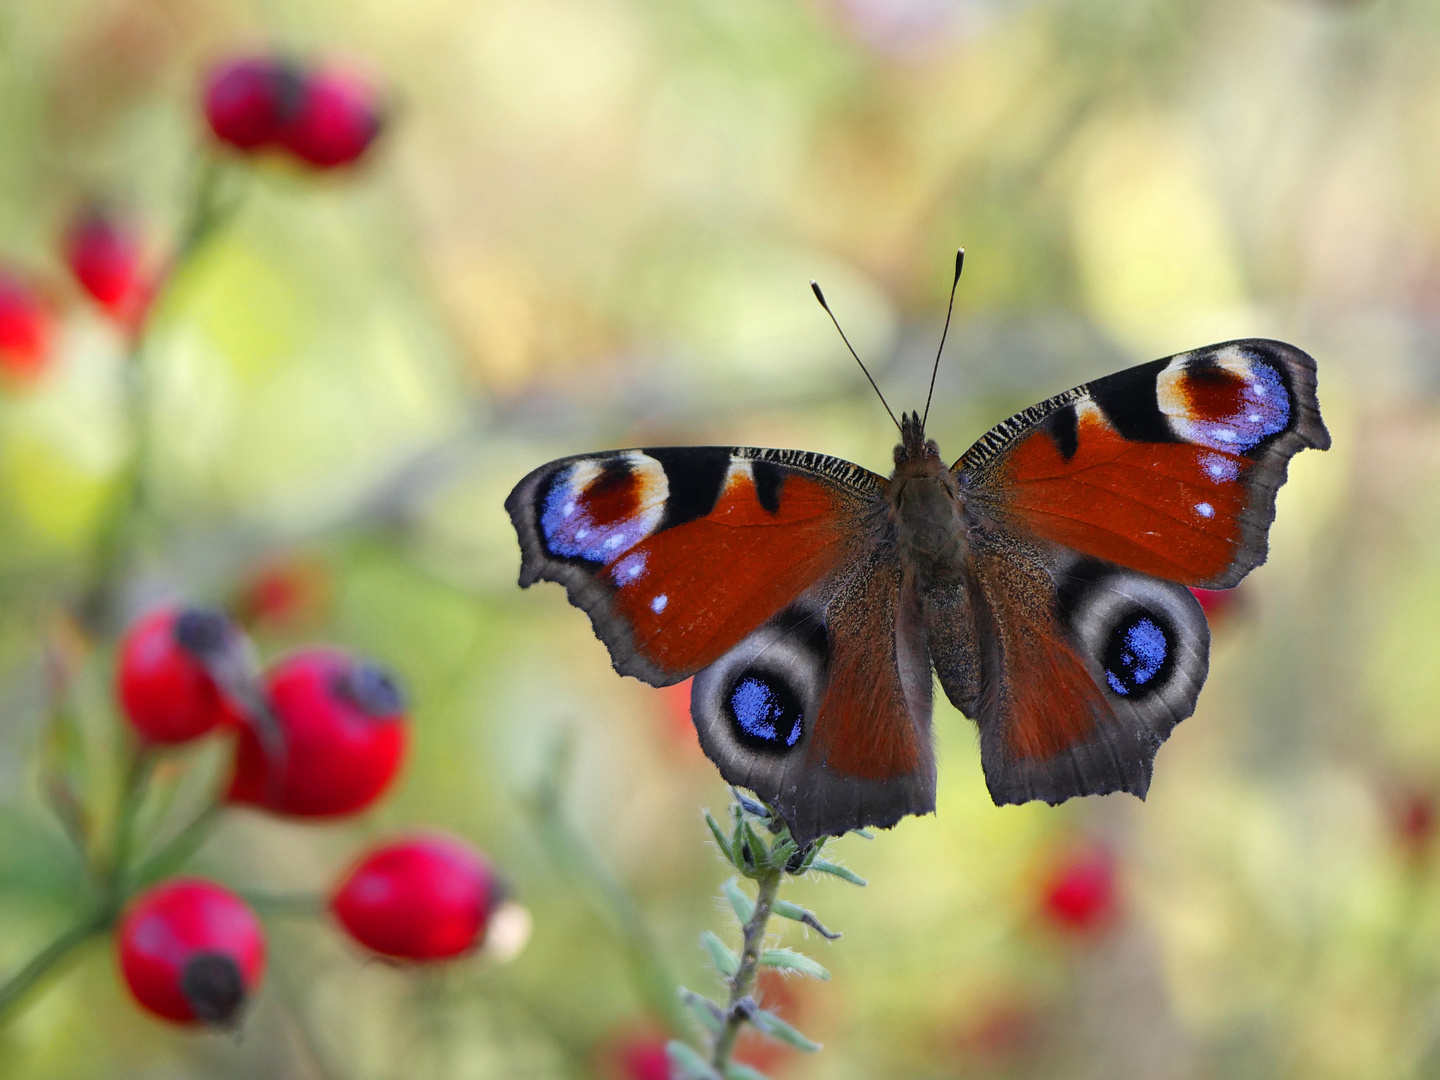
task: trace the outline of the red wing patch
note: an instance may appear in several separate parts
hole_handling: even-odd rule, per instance
[[[713,662],[774,613],[796,599],[806,588],[833,572],[852,549],[842,528],[845,506],[831,486],[797,475],[787,476],[774,514],[762,507],[748,462],[737,461],[728,473],[719,499],[707,515],[649,536],[606,567],[604,576],[615,586],[615,612],[630,624],[635,649],[657,666],[668,670],[692,672]]]
[[[1011,493],[1010,508],[1037,534],[1077,551],[1170,580],[1196,582],[1213,580],[1229,567],[1242,540],[1240,517],[1248,502],[1244,481],[1252,460],[1195,444],[1136,442],[1123,437],[1092,402],[1077,403],[1076,449],[1069,459],[1044,427],[1017,443],[1004,467],[1003,482]]]
[[[840,775],[873,780],[889,780],[916,773],[924,756],[911,712],[922,713],[928,723],[929,703],[927,695],[922,705],[907,703],[900,659],[897,616],[900,566],[872,560],[870,568],[851,576],[849,587],[833,600],[826,616],[829,639],[828,687],[820,707],[806,757]],[[927,691],[930,679],[929,660],[909,666],[923,669]]]
[[[1284,343],[1257,340],[1228,343],[1135,367],[1072,390],[1010,418],[983,437],[955,464],[967,494],[979,507],[1066,548],[1172,581],[1214,588],[1232,586],[1264,558],[1276,491],[1284,481],[1289,458],[1305,446],[1324,449],[1330,444],[1315,398],[1314,360]]]

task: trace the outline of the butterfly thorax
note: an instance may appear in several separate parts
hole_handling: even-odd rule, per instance
[[[926,438],[918,416],[905,413],[902,425],[902,441],[895,449],[896,466],[887,488],[887,500],[902,563],[930,579],[948,579],[959,573],[967,553],[962,501],[956,478],[945,465],[935,442]]]

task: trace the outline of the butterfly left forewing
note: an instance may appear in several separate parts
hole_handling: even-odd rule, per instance
[[[840,459],[802,452],[722,447],[682,447],[602,452],[561,459],[538,468],[517,484],[506,503],[522,549],[521,586],[547,579],[565,585],[571,602],[587,611],[617,670],[657,686],[678,682],[700,670],[855,555],[883,510],[879,477]]]

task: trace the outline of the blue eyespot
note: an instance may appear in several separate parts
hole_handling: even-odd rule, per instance
[[[1136,614],[1121,622],[1116,628],[1105,651],[1104,666],[1107,682],[1116,694],[1127,697],[1158,685],[1162,681],[1157,678],[1168,665],[1171,651],[1171,636],[1152,616]]]
[[[740,679],[729,693],[727,703],[736,738],[743,744],[755,749],[777,750],[795,746],[803,732],[803,712],[798,697],[782,680],[768,673],[750,673]]]

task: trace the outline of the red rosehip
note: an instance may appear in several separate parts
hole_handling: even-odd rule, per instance
[[[130,317],[149,289],[141,270],[141,242],[138,233],[124,221],[93,209],[78,218],[70,230],[65,245],[67,262],[76,279],[98,304],[115,318]]]
[[[1052,924],[1065,931],[1082,934],[1092,933],[1104,927],[1114,915],[1117,904],[1116,868],[1113,856],[1103,848],[1094,848],[1073,854],[1060,863],[1051,874],[1043,889],[1043,911]]]
[[[117,933],[119,960],[125,981],[140,1004],[155,1015],[179,1023],[227,1024],[233,1021],[262,978],[265,961],[265,942],[258,918],[242,900],[216,884],[198,879],[176,879],[161,884],[134,898],[121,917]]]
[[[210,75],[204,93],[204,111],[211,130],[217,139],[245,152],[253,152],[274,144],[288,121],[294,116],[302,94],[302,75],[294,65],[278,57],[252,57],[229,61],[217,67]]]
[[[329,598],[330,586],[328,569],[320,559],[299,556],[289,556],[275,559],[259,567],[241,587],[236,604],[245,619],[253,623],[280,628],[291,627],[317,618],[323,611]]]
[[[1391,802],[1391,822],[1395,838],[1407,855],[1418,860],[1424,859],[1429,853],[1436,832],[1437,818],[1436,800],[1430,792],[1422,789],[1412,789],[1393,798]]]
[[[121,641],[117,669],[117,693],[128,720],[145,741],[162,744],[181,743],[205,734],[220,724],[243,719],[243,711],[212,676],[218,665],[233,668],[236,657],[243,657],[249,648],[240,630],[222,612],[198,607],[162,607],[144,616],[130,627]]]
[[[633,1037],[622,1042],[614,1049],[614,1075],[625,1080],[670,1080],[672,1073],[666,1047],[668,1042],[663,1035],[647,1033]]]
[[[49,360],[54,329],[52,312],[42,298],[19,278],[0,269],[0,371],[13,379],[31,380],[41,373]]]
[[[279,135],[280,142],[295,156],[317,168],[333,168],[351,164],[362,156],[382,128],[382,112],[379,96],[372,85],[354,73],[332,68],[322,68],[307,74],[297,109]]]
[[[454,837],[432,834],[404,838],[376,848],[349,871],[331,899],[331,909],[351,937],[370,950],[392,958],[419,961],[448,960],[469,951],[483,942],[490,917],[504,896],[492,866],[476,848]]]
[[[293,654],[276,665],[265,677],[266,695],[279,732],[278,747],[266,747],[253,724],[241,730],[228,800],[252,804],[281,813],[299,816],[328,816],[352,813],[369,805],[385,791],[398,771],[406,747],[407,731],[400,692],[391,677],[377,665],[356,659],[336,648],[311,648]]]

